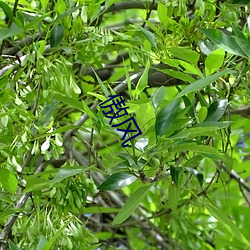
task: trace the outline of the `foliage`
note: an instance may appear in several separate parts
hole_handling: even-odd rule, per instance
[[[158,1],[72,0],[42,1],[28,0],[0,1],[0,87],[0,130],[1,134],[0,151],[0,221],[1,225],[0,238],[1,249],[221,249],[250,249],[249,215],[250,193],[249,178],[249,130],[250,124],[249,87],[249,1],[184,0]],[[131,140],[132,131],[125,137],[122,131],[127,128],[124,117],[120,116],[110,122],[100,104],[116,93],[125,98],[127,117],[135,120],[142,134]],[[129,146],[122,147],[125,138]],[[125,125],[116,129],[121,122]]]

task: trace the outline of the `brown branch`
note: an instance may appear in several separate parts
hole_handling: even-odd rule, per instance
[[[229,170],[225,164],[224,163],[220,163],[222,164],[219,164],[219,167],[226,171],[230,176],[233,179],[237,181],[239,185],[245,189],[246,191],[250,192],[250,186],[233,170]]]

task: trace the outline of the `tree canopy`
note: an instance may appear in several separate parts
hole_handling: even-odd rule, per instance
[[[249,82],[250,26],[249,0],[218,1],[214,0],[153,0],[148,1],[90,0],[8,0],[0,2],[0,163],[0,249],[18,250],[23,249],[45,250],[52,249],[144,249],[185,250],[202,249],[239,250],[250,249],[250,183],[249,153],[250,141],[250,86]]]

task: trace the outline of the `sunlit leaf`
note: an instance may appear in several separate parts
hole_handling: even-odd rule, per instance
[[[148,60],[145,68],[137,84],[136,89],[134,94],[135,98],[137,98],[143,90],[147,87],[148,83],[148,73],[150,65],[150,61]]]
[[[220,68],[223,64],[225,54],[224,50],[220,49],[218,49],[209,54],[205,61],[205,71],[207,76],[210,75],[220,69]]]
[[[7,169],[3,168],[0,168],[0,182],[5,189],[12,194],[14,194],[16,191],[18,187],[18,181],[16,177],[12,172]]]
[[[122,172],[117,173],[113,174],[106,179],[98,188],[100,190],[115,190],[120,189],[131,184],[132,183],[137,179],[134,175]]]
[[[236,38],[232,36],[227,35],[221,31],[216,29],[208,29],[200,28],[201,31],[213,42],[220,48],[232,54],[238,55],[242,57],[246,57],[246,55],[237,42]]]
[[[175,185],[177,184],[171,183],[170,183],[168,191],[168,202],[169,206],[173,211],[177,209],[178,201],[179,203],[180,193],[180,189]]]

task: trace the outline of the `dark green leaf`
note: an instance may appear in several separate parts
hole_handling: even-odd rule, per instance
[[[231,124],[233,123],[230,121],[216,122],[218,121],[205,121],[207,122],[203,121],[205,122],[195,124],[193,127],[217,127],[217,129],[220,129],[228,127]]]
[[[51,32],[50,41],[50,43],[51,47],[55,47],[60,43],[63,38],[64,32],[64,27],[60,24],[59,24],[55,26],[54,27]]]
[[[187,94],[193,92],[200,90],[210,84],[217,80],[224,75],[230,72],[229,70],[224,70],[220,72],[219,72],[201,79],[194,82],[189,85],[182,91],[177,95],[177,98]]]
[[[16,25],[14,26],[10,27],[12,28],[2,29],[0,31],[0,41],[1,41],[7,38],[18,35],[23,32],[23,29],[21,29],[17,26]]]
[[[0,8],[2,8],[6,16],[12,21],[14,21],[14,17],[13,13],[11,9],[7,4],[2,1],[0,1]]]
[[[138,206],[146,195],[151,187],[150,185],[144,185],[136,190],[133,194],[131,194],[126,202],[117,215],[112,223],[113,224],[120,224],[126,220],[134,211]]]
[[[185,169],[193,175],[195,176],[199,183],[201,187],[202,187],[204,179],[204,177],[202,173],[193,168],[186,167]]]
[[[242,4],[246,5],[250,3],[250,1],[248,0],[233,0],[232,3],[233,4]]]
[[[179,168],[175,168],[177,167],[170,166],[170,173],[172,181],[174,182],[176,186],[178,186],[179,174],[179,172],[182,170]]]
[[[176,99],[174,100],[164,108],[162,109],[156,117],[155,127],[156,135],[157,136],[161,136],[165,134],[174,122],[178,113],[179,107],[179,103],[178,99]]]
[[[18,181],[16,177],[12,172],[7,169],[3,168],[0,168],[0,182],[4,188],[5,189],[12,194],[14,194],[16,191],[18,187]]]
[[[228,100],[226,99],[221,99],[223,100],[216,101],[210,105],[208,109],[208,113],[206,118],[204,122],[213,121],[217,122],[217,121],[221,120],[220,119],[224,114],[226,110],[228,104]]]
[[[113,174],[106,179],[98,188],[100,190],[115,190],[120,189],[131,184],[132,183],[136,180],[136,177],[133,175],[127,173],[121,172]]]
[[[222,31],[215,29],[208,29],[200,28],[201,31],[213,42],[220,48],[232,54],[238,55],[242,57],[246,57],[246,55],[237,42],[236,38],[235,37],[224,34]]]

